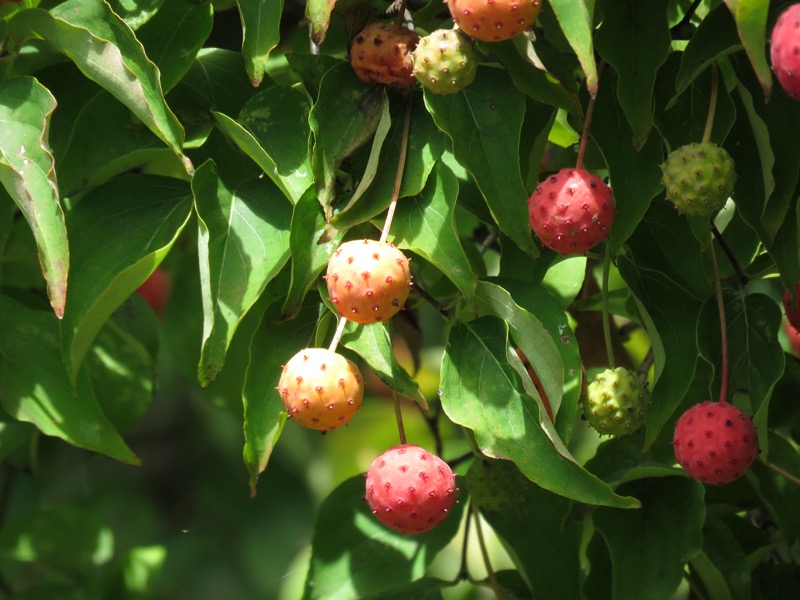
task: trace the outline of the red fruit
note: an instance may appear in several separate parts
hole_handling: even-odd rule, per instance
[[[784,321],[784,327],[789,343],[792,353],[796,356],[800,357],[800,331],[791,325],[791,323],[787,321]]]
[[[511,39],[529,28],[535,21],[541,9],[541,0],[446,0],[449,9],[454,21],[462,31],[471,37],[479,40],[492,42]]]
[[[795,300],[792,299],[792,293],[788,289],[784,291],[783,302],[787,318],[789,322],[796,329],[800,329],[800,284],[797,284],[794,291]]]
[[[136,291],[148,303],[159,318],[163,317],[164,312],[171,290],[171,284],[170,277],[163,268],[158,266],[148,278]]]
[[[572,168],[565,168],[540,183],[528,201],[530,222],[532,228],[545,246],[563,255],[583,253],[608,237],[615,213],[611,190],[598,176],[582,169]]]
[[[692,478],[711,485],[722,485],[732,482],[749,470],[758,452],[758,439],[752,420],[740,410],[727,402],[716,402],[706,401],[689,408],[678,420],[674,430],[673,444],[677,461],[688,473]]]
[[[402,89],[413,85],[416,81],[413,71],[413,60],[411,55],[419,40],[419,36],[414,32],[406,28],[398,28],[392,25],[374,23],[366,26],[354,39],[350,49],[350,62],[357,76],[366,83],[376,82],[397,89]]]
[[[366,475],[366,500],[375,517],[387,527],[404,534],[422,533],[434,528],[445,519],[456,500],[455,476],[450,468],[443,460],[417,445],[403,444],[389,449],[374,460]]]
[[[411,277],[408,260],[402,252],[389,243],[366,239],[343,243],[329,260],[325,278],[330,299],[340,314],[349,320],[362,324],[366,324],[388,320],[403,307],[408,296],[411,284]]]
[[[363,379],[359,370],[354,364],[341,355],[323,348],[308,348],[296,353],[284,367],[279,381],[278,388],[283,404],[291,417],[304,427],[321,431],[329,431],[347,423],[361,406],[364,388]]]
[[[777,21],[772,31],[770,45],[770,53],[772,68],[781,86],[788,95],[795,99],[800,99],[800,4],[794,4],[784,11]]]

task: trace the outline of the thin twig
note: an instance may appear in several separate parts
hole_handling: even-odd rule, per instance
[[[394,186],[385,222],[380,237],[380,242],[386,242],[394,216],[402,182],[405,167],[413,101],[413,88],[408,94],[406,98],[405,110],[401,140],[400,150]]]
[[[474,520],[480,548],[490,585],[495,595],[495,600],[502,600],[504,596],[498,583],[493,569],[491,563],[485,541],[478,511],[473,509],[471,504],[471,512]]]
[[[800,485],[800,478],[797,477],[771,462],[767,462],[766,464],[769,469],[777,473],[796,485]]]
[[[471,519],[467,517],[465,524],[460,565],[456,581],[469,580],[468,559],[468,551],[469,543],[470,525]]]
[[[680,34],[686,26],[690,24],[691,20],[699,5],[701,4],[702,0],[694,0],[691,6],[687,10],[682,20],[670,29],[673,39],[685,39],[679,36],[677,38],[675,34]]]
[[[747,273],[743,269],[733,253],[732,250],[712,220],[711,225],[712,233],[732,266],[736,272],[740,280],[740,284],[743,286],[747,284],[749,280]]]
[[[710,96],[708,113],[702,140],[703,144],[710,141],[713,125],[717,102],[719,82],[718,68],[716,63],[712,63],[711,68],[712,77],[711,84]]]
[[[395,27],[399,29],[403,26],[403,21],[407,8],[408,0],[400,0],[400,4],[396,18],[395,23]]]
[[[610,368],[615,368],[615,359],[613,346],[611,338],[609,306],[609,279],[611,259],[609,246],[606,246],[606,250],[603,270],[602,287],[601,291],[602,305],[603,330],[607,356]]]
[[[727,325],[724,302],[718,266],[713,243],[710,247],[710,252],[716,297],[718,308],[721,332],[721,381],[720,394],[719,398],[720,402],[727,402],[728,372],[728,348]]]
[[[399,397],[396,391],[392,392],[395,411],[396,420],[397,424],[400,443],[404,445],[407,443]]]

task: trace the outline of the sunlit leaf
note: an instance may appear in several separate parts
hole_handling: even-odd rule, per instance
[[[264,75],[270,53],[278,43],[280,39],[280,22],[284,4],[284,0],[237,0],[242,26],[243,41],[242,51],[245,58],[247,71],[252,83],[256,87],[260,85]]]

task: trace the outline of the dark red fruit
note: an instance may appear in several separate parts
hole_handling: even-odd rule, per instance
[[[795,99],[800,99],[800,4],[794,4],[784,11],[776,22],[771,34],[770,53],[772,68],[781,86],[788,95]]]
[[[545,246],[563,255],[584,253],[606,238],[609,234],[615,213],[611,190],[598,176],[582,169],[574,168],[565,168],[540,183],[528,201],[530,222],[532,228]]]
[[[726,402],[716,402],[706,401],[689,408],[678,420],[674,430],[673,444],[677,461],[692,478],[711,485],[722,485],[732,482],[749,470],[759,450],[757,434],[751,419],[739,409]]]
[[[171,281],[169,276],[163,268],[158,266],[143,284],[137,289],[137,293],[148,303],[159,318],[163,317],[169,297],[171,289]]]
[[[795,287],[793,300],[791,290],[785,289],[783,297],[783,303],[788,321],[795,329],[800,329],[800,283]]]
[[[414,32],[406,28],[397,28],[392,25],[374,23],[366,26],[354,39],[350,49],[350,62],[357,76],[366,83],[380,83],[395,89],[402,89],[413,85],[417,82],[413,72],[413,59],[411,54],[419,40],[419,36]]]
[[[387,527],[404,534],[423,533],[435,527],[445,520],[456,500],[455,476],[449,466],[440,458],[416,445],[404,444],[389,449],[374,460],[366,475],[366,500],[375,517]]]

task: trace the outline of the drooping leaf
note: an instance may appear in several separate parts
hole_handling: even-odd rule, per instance
[[[261,294],[269,281],[277,274],[289,258],[289,227],[291,216],[291,205],[284,201],[279,191],[266,180],[255,180],[236,187],[228,187],[220,177],[213,162],[206,162],[197,169],[192,184],[199,229],[198,241],[204,314],[203,343],[197,375],[202,386],[208,386],[222,369],[228,348],[239,323]]]
[[[612,580],[613,598],[636,598],[644,600],[654,600],[670,597],[681,581],[686,563],[702,549],[702,528],[705,517],[704,489],[702,484],[682,477],[666,477],[639,480],[619,486],[619,492],[633,494],[641,499],[642,509],[635,511],[619,511],[601,507],[593,515],[594,524],[605,540],[611,554],[613,569]]]
[[[764,2],[760,0],[724,0],[730,10],[735,21],[739,37],[754,71],[763,89],[765,98],[769,99],[772,92],[772,73],[768,64],[765,51],[766,45],[766,30],[769,7],[769,2]]]
[[[323,42],[330,23],[330,16],[335,6],[336,0],[308,0],[306,4],[306,16],[309,20],[311,24],[311,38],[315,44],[319,45]]]
[[[378,378],[391,389],[417,402],[423,410],[428,411],[428,404],[416,381],[398,362],[394,354],[390,337],[386,324],[382,323],[376,323],[365,326],[359,326],[351,322],[342,337],[342,344],[361,356]]]
[[[445,522],[425,534],[406,535],[392,531],[378,522],[363,499],[365,492],[364,476],[358,475],[343,482],[327,497],[320,507],[311,544],[311,559],[304,596],[306,600],[338,598],[362,598],[411,583],[422,578],[433,559],[455,536],[459,528],[463,503],[455,504]]]
[[[425,102],[438,127],[447,133],[452,141],[455,156],[474,178],[500,230],[513,240],[521,249],[535,259],[538,255],[538,250],[533,242],[527,209],[528,194],[520,172],[519,146],[525,107],[525,98],[499,70],[479,69],[475,82],[457,94],[437,95],[425,91]]]
[[[205,42],[212,30],[214,10],[211,2],[206,1],[196,2],[189,0],[170,0],[162,5],[155,15],[137,31],[136,36],[145,48],[147,55],[159,69],[162,88],[165,94],[174,87],[189,70],[198,52]]]
[[[422,193],[399,203],[392,226],[391,240],[398,247],[411,250],[439,268],[459,289],[468,303],[473,300],[477,280],[462,246],[456,227],[454,214],[456,201],[458,194],[458,182],[451,170],[441,162],[437,162],[433,173]]]
[[[384,86],[368,86],[358,79],[349,63],[342,63],[329,70],[322,78],[319,96],[309,115],[309,122],[314,138],[312,157],[312,168],[320,202],[328,220],[332,213],[332,204],[335,198],[335,181],[338,167],[341,161],[370,139],[377,127],[383,113],[384,102],[388,102]]]
[[[7,413],[17,420],[33,424],[45,435],[57,437],[75,446],[101,453],[130,464],[139,464],[139,459],[128,447],[103,413],[94,395],[91,383],[86,371],[82,370],[73,385],[62,360],[58,324],[52,313],[27,306],[0,294],[0,326],[4,334],[0,337],[0,375],[4,384],[0,387],[0,402]]]
[[[557,18],[563,32],[578,58],[585,74],[587,87],[591,96],[595,96],[598,88],[598,76],[593,44],[593,14],[594,2],[588,2],[584,0],[550,0],[550,5]]]
[[[249,475],[250,496],[256,496],[258,477],[267,466],[273,449],[279,438],[288,417],[276,388],[282,371],[282,366],[297,352],[310,345],[319,316],[320,302],[316,299],[307,303],[294,319],[282,321],[279,303],[273,304],[266,312],[261,325],[255,332],[251,340],[249,362],[245,378],[242,398],[244,407],[244,432],[245,440],[243,456]]]
[[[581,502],[633,509],[639,505],[635,498],[618,496],[607,485],[585,470],[563,449],[556,449],[555,442],[540,426],[539,405],[523,391],[520,378],[506,360],[509,349],[508,325],[496,317],[483,317],[469,323],[455,322],[449,331],[441,372],[441,400],[444,411],[453,422],[474,431],[477,443],[486,456],[513,460],[525,475],[540,486],[555,493]]]
[[[635,148],[641,148],[649,135],[653,119],[653,94],[657,71],[665,61],[671,49],[671,38],[667,16],[667,0],[657,0],[639,4],[634,0],[601,0],[600,4],[603,12],[603,22],[597,33],[595,44],[598,52],[618,73],[616,92],[619,103],[633,132],[632,141]],[[631,52],[630,48],[636,48],[636,52]]]
[[[62,337],[65,361],[69,372],[74,378],[83,359],[106,320],[150,275],[169,251],[191,215],[191,199],[189,187],[185,182],[171,178],[143,175],[133,175],[113,180],[96,188],[82,199],[69,215],[68,224],[83,234],[72,239],[71,257],[73,268],[69,283],[69,300],[62,324]]]
[[[56,106],[56,101],[50,92],[33,78],[26,77],[0,80],[0,123],[2,130],[0,137],[0,182],[17,205],[27,221],[36,240],[40,262],[52,308],[59,318],[64,315],[69,264],[69,251],[64,216],[59,200],[54,160],[49,148],[48,129],[50,117]]]
[[[253,86],[257,87],[261,84],[270,53],[280,41],[280,22],[284,4],[284,0],[237,0],[242,26],[243,39],[242,50],[245,60],[247,71]]]
[[[177,155],[182,155],[184,130],[166,103],[157,68],[148,58],[129,26],[101,0],[69,0],[48,11],[37,9],[22,11],[14,17],[11,26],[17,36],[39,35],[72,60],[85,75],[106,89],[126,106]]]

